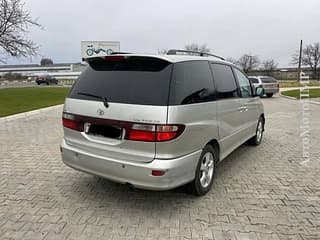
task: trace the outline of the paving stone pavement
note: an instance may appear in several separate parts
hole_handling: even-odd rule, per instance
[[[316,240],[320,238],[320,105],[310,105],[312,113],[309,117],[311,130],[310,141],[310,162],[305,162],[302,156],[302,128],[302,104],[298,101],[276,97],[263,99],[266,113],[266,129],[264,141],[259,147],[243,145],[233,153],[219,165],[212,191],[204,197],[198,198],[187,194],[181,189],[164,192],[137,190],[132,191],[128,187],[77,171],[65,166],[60,159],[59,146],[62,136],[61,119],[61,109],[3,123],[0,126],[0,239],[113,239],[200,239],[261,240],[265,239],[282,240],[292,239]]]

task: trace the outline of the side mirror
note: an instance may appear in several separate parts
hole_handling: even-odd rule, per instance
[[[263,96],[265,93],[265,91],[263,87],[257,87],[255,90],[255,96]]]

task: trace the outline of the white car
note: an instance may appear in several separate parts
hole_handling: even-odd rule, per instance
[[[266,95],[268,97],[272,97],[274,93],[280,92],[279,91],[279,85],[276,79],[272,77],[268,76],[249,76],[249,79],[254,87],[256,88],[259,87],[263,87]]]

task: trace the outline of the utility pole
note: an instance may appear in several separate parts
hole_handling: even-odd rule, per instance
[[[301,40],[300,43],[300,47],[299,58],[298,73],[298,80],[300,83],[301,79],[301,67],[302,53],[302,48],[303,40]]]

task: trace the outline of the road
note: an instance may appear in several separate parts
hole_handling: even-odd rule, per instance
[[[65,166],[60,160],[59,145],[62,137],[61,118],[61,109],[3,123],[0,126],[0,239],[153,239],[227,239],[236,240],[289,239],[316,240],[320,239],[320,163],[319,159],[320,145],[320,105],[309,105],[312,113],[308,118],[311,131],[310,136],[304,133],[304,137],[310,141],[310,148],[304,151],[311,156],[308,162],[302,156],[302,104],[298,101],[277,97],[263,99],[266,115],[266,128],[265,137],[261,145],[257,147],[243,145],[233,153],[219,165],[212,191],[204,197],[198,198],[187,194],[181,189],[164,192],[156,192],[140,190],[131,191],[128,187],[77,171]]]

